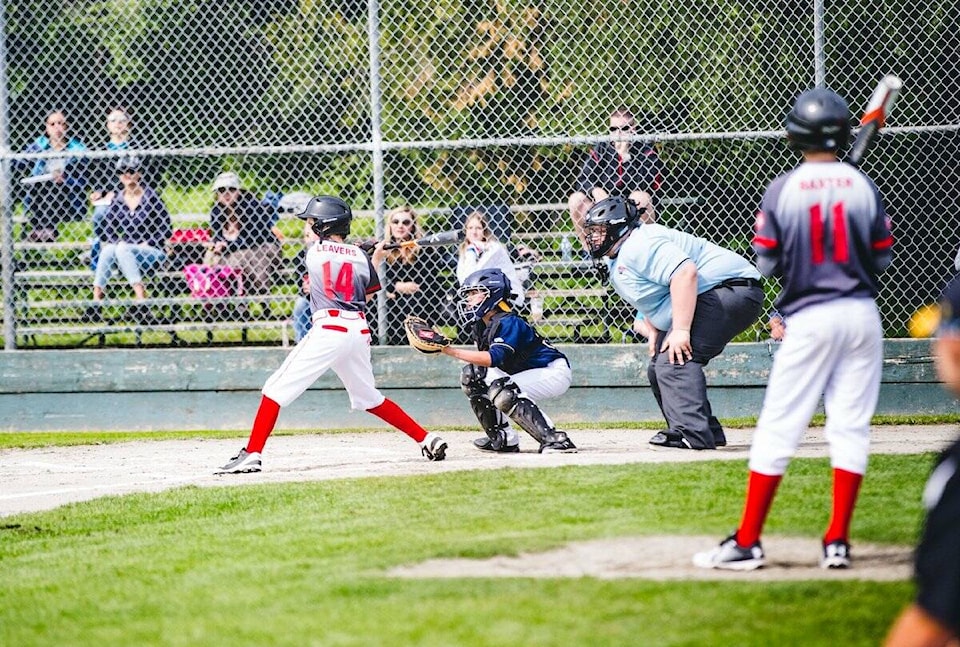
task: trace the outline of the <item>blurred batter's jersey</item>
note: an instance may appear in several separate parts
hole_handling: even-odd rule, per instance
[[[322,240],[311,245],[306,254],[306,264],[310,279],[310,289],[311,311],[315,313],[319,311],[332,309],[364,312],[366,307],[366,296],[378,291],[381,286],[378,274],[375,270],[370,259],[360,248],[355,245],[327,240]]]
[[[530,369],[547,367],[556,359],[566,359],[565,355],[555,348],[551,343],[540,336],[533,327],[521,317],[512,312],[497,312],[487,327],[478,322],[477,333],[477,342],[478,350],[489,351],[491,358],[491,365],[511,375]]]
[[[756,217],[752,246],[758,257],[757,265],[764,275],[781,277],[782,290],[775,303],[779,311],[788,315],[808,306],[840,298],[875,298],[878,292],[877,275],[891,263],[893,239],[884,206],[876,185],[854,166],[839,162],[806,162],[774,180],[767,188]]]

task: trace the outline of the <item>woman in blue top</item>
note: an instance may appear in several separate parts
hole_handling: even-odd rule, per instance
[[[477,350],[470,350],[447,346],[441,352],[467,363],[461,373],[461,386],[487,436],[473,442],[477,448],[486,451],[509,453],[519,452],[519,435],[510,425],[511,420],[538,441],[540,453],[569,453],[578,451],[565,432],[557,431],[553,422],[540,409],[536,401],[560,396],[569,388],[572,378],[570,366],[566,357],[548,341],[542,338],[533,327],[511,309],[511,284],[504,272],[496,267],[476,271],[467,277],[458,291],[461,300],[458,304],[462,321],[473,321]]]
[[[58,226],[63,222],[79,221],[84,219],[86,212],[84,196],[86,159],[70,156],[71,152],[88,150],[79,139],[67,135],[68,125],[64,110],[54,110],[47,114],[45,121],[45,134],[24,149],[24,153],[62,152],[63,156],[39,159],[33,162],[29,179],[23,181],[29,185],[23,201],[28,214],[31,231],[28,235],[29,242],[54,242],[58,235]],[[20,162],[18,170],[25,169],[29,162]]]
[[[136,301],[143,301],[147,296],[142,280],[143,274],[153,269],[166,258],[165,243],[172,233],[171,219],[168,210],[154,189],[141,181],[141,161],[135,157],[127,157],[118,159],[116,166],[123,188],[114,197],[104,218],[102,246],[94,278],[93,297],[96,302],[105,299],[105,288],[112,274],[115,263],[134,290]],[[143,321],[151,319],[148,309],[141,306],[135,310],[137,317]],[[93,317],[98,316],[88,312]]]

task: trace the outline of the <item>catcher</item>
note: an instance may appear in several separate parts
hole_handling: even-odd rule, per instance
[[[510,307],[511,284],[501,269],[489,268],[470,273],[459,289],[457,307],[463,322],[473,325],[477,351],[450,346],[451,341],[421,318],[408,317],[403,324],[410,344],[423,353],[442,353],[466,362],[461,374],[461,386],[487,436],[473,441],[479,450],[503,453],[519,453],[519,434],[510,424],[510,420],[531,435],[539,444],[539,453],[574,453],[577,447],[541,410],[536,401],[560,396],[570,387],[572,376],[568,359]]]

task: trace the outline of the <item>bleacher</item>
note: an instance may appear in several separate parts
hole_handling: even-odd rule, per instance
[[[41,347],[127,346],[139,347],[248,344],[291,345],[293,338],[291,315],[300,282],[290,261],[302,247],[299,239],[289,238],[284,243],[284,262],[270,294],[201,299],[191,296],[180,268],[162,267],[144,278],[149,316],[140,317],[131,290],[119,272],[115,272],[96,320],[86,316],[97,303],[92,300],[93,273],[88,266],[90,242],[78,241],[44,243],[14,242],[16,269],[14,276],[16,340],[20,348]],[[535,250],[535,260],[526,260],[521,266],[530,271],[523,314],[547,337],[559,342],[595,343],[633,340],[627,331],[633,318],[632,310],[597,277],[592,261],[584,259],[578,244],[572,256],[562,252],[560,241],[573,235],[569,231],[521,232],[512,235],[509,242]],[[514,206],[510,210],[555,211],[556,220],[562,222],[565,204]],[[175,226],[204,220],[200,213],[174,216]],[[373,216],[359,211],[358,218]]]

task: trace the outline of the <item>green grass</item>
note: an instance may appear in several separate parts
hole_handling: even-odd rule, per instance
[[[125,431],[59,432],[39,431],[17,432],[0,432],[0,450],[112,443],[134,441],[155,441],[189,439],[247,438],[248,430],[185,430],[180,431]],[[878,415],[871,421],[874,426],[893,425],[936,425],[960,423],[960,414],[919,415]],[[638,421],[604,422],[602,427],[613,429],[639,429],[660,430],[664,424],[659,421]],[[723,425],[727,428],[746,428],[756,425],[756,417],[723,419]],[[565,430],[597,429],[597,422],[573,422],[562,425]],[[374,430],[368,426],[346,429],[331,429],[320,432],[325,434],[357,432]],[[281,430],[274,431],[273,436],[284,435],[317,434],[317,430]],[[434,426],[435,431],[475,429],[475,426]],[[821,413],[811,420],[811,426],[823,426],[825,419]]]
[[[693,464],[601,466],[443,473],[438,475],[211,488],[186,487],[161,493],[104,498],[51,511],[0,518],[0,644],[7,645],[479,645],[876,645],[913,591],[911,582],[655,582],[632,579],[391,579],[384,570],[434,557],[482,557],[548,549],[575,540],[654,534],[706,534],[719,538],[738,521],[745,481],[744,461]],[[920,495],[932,456],[873,456],[854,522],[854,551],[857,541],[913,544],[921,516]],[[829,465],[825,459],[797,459],[790,465],[765,533],[817,537],[829,516]]]

